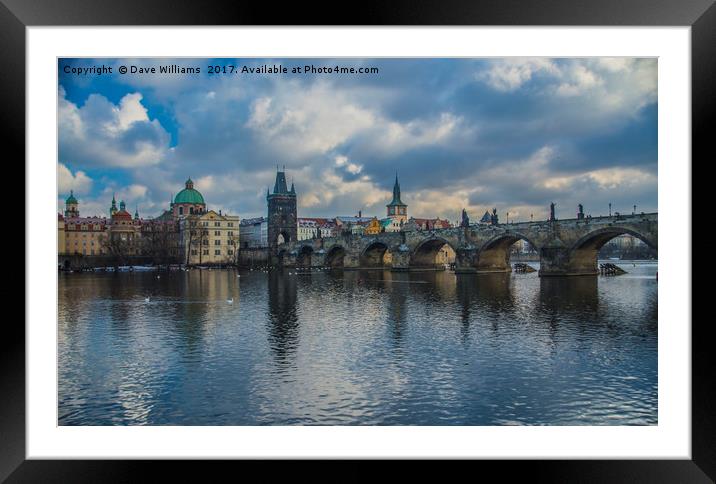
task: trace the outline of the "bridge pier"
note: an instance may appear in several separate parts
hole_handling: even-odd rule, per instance
[[[391,270],[397,272],[403,272],[411,270],[410,263],[410,249],[404,244],[400,244],[392,253],[392,259]]]
[[[541,249],[540,258],[540,269],[538,273],[539,277],[566,276],[599,275],[597,264],[597,250],[574,251],[561,247],[546,247]]]
[[[476,273],[477,271],[476,265],[477,257],[477,248],[471,245],[464,247],[460,247],[456,249],[455,266],[455,273]]]

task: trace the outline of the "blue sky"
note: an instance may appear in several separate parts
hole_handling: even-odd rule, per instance
[[[591,215],[607,214],[609,201],[615,211],[657,211],[657,59],[618,58],[556,59],[540,58],[461,59],[63,59],[59,61],[58,112],[59,126],[58,211],[71,188],[79,200],[81,215],[106,215],[113,192],[143,216],[158,216],[190,176],[210,207],[245,218],[266,215],[265,188],[272,186],[277,164],[286,167],[288,179],[296,181],[300,216],[371,215],[384,216],[397,170],[410,216],[459,219],[462,207],[476,220],[485,210],[496,207],[502,219],[523,220],[546,218],[550,202],[555,201],[559,218],[573,217],[580,202]],[[318,66],[379,67],[378,74],[207,74],[207,65],[260,66],[278,64],[290,68],[310,64]],[[173,65],[201,67],[201,74],[118,74],[117,67]],[[113,66],[114,74],[80,75],[65,73],[65,69],[101,65]]]

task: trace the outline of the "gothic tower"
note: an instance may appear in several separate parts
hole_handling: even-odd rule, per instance
[[[393,199],[387,206],[387,215],[395,224],[401,225],[407,222],[407,205],[401,201],[401,192],[397,174],[397,172],[393,189]]]
[[[268,214],[268,241],[269,247],[274,248],[282,243],[291,242],[297,240],[297,199],[293,182],[289,191],[284,171],[277,171],[275,185],[272,193],[267,192]]]

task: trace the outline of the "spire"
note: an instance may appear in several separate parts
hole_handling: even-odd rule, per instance
[[[125,202],[123,201],[124,200],[120,201],[120,210],[125,210],[126,206]]]
[[[396,176],[394,185],[393,190],[393,198],[389,205],[389,206],[394,205],[406,206],[401,200],[401,196],[400,183],[399,185],[397,170],[396,172]]]
[[[292,179],[291,189],[290,187],[290,192],[291,194],[295,194],[295,188],[293,180]]]
[[[114,192],[109,212],[111,217],[114,213],[118,212],[117,211],[117,208],[115,194]]]
[[[288,190],[285,176],[285,172],[281,171],[277,171],[276,178],[273,193],[276,194],[287,194]]]
[[[138,209],[138,205],[135,205],[135,210],[134,217],[135,219],[139,219]]]

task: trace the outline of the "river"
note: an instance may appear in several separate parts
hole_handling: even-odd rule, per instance
[[[58,329],[59,425],[657,425],[657,263],[618,261],[628,274],[609,277],[538,278],[537,273],[456,275],[451,272],[330,271],[280,272],[220,270],[59,274]]]

